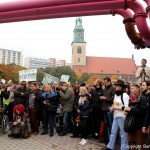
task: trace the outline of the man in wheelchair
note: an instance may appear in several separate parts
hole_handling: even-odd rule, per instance
[[[25,109],[23,105],[21,104],[19,104],[15,106],[13,112],[13,122],[10,122],[10,128],[8,134],[9,137],[17,137],[24,138],[28,138],[30,137],[30,133],[27,123],[27,114],[25,114]]]

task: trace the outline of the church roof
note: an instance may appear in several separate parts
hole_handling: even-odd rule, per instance
[[[135,75],[136,69],[136,67],[134,59],[130,58],[122,58],[106,57],[95,57],[87,56],[86,59],[86,66],[73,66],[74,71],[78,71],[90,73],[99,74],[118,74],[131,75]]]

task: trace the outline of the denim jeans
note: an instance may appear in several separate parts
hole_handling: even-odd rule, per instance
[[[112,127],[113,119],[113,111],[109,111],[108,113],[107,111],[107,116],[109,121],[110,127],[111,128]]]
[[[50,114],[49,117],[49,122],[50,130],[53,130],[56,126],[56,115],[54,114]]]
[[[104,116],[104,121],[105,125],[109,125],[111,129],[113,121],[113,111],[109,111],[107,112],[103,112]]]
[[[48,132],[48,127],[49,125],[49,129],[52,130],[56,127],[56,115],[54,114],[50,114],[50,112],[46,111],[48,110],[43,109],[43,130],[46,132]]]
[[[73,128],[72,116],[72,112],[65,112],[63,118],[63,124],[64,124],[63,128],[62,133],[67,133],[68,131],[68,127],[69,125],[71,131]]]
[[[114,150],[116,141],[117,134],[119,129],[120,129],[121,144],[121,148],[119,149],[124,150],[128,150],[128,138],[127,134],[124,130],[124,124],[125,118],[123,117],[116,117],[118,118],[114,118],[111,131],[110,140],[107,146],[107,148],[112,149]]]

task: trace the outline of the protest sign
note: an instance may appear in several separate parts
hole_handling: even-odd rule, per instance
[[[19,71],[19,79],[20,83],[22,81],[28,81],[26,82],[31,81],[36,81],[37,71],[37,69],[29,69],[25,70]]]
[[[69,75],[62,75],[60,81],[61,82],[68,82],[70,77]]]
[[[46,84],[51,83],[55,83],[59,81],[59,79],[57,77],[50,75],[46,73],[45,72],[42,83]]]

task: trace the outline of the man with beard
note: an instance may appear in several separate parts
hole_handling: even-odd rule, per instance
[[[104,116],[104,122],[102,122],[101,123],[101,127],[103,123],[104,123],[104,128],[105,132],[104,133],[104,138],[103,135],[100,135],[100,143],[103,142],[108,143],[109,139],[109,136],[107,135],[110,135],[111,128],[113,120],[113,111],[110,110],[112,106],[115,94],[115,88],[112,84],[111,79],[109,77],[105,77],[107,78],[104,78],[104,88],[105,86],[104,91],[104,96],[100,96],[100,99],[102,103],[102,109]],[[101,129],[102,131],[102,128]]]

